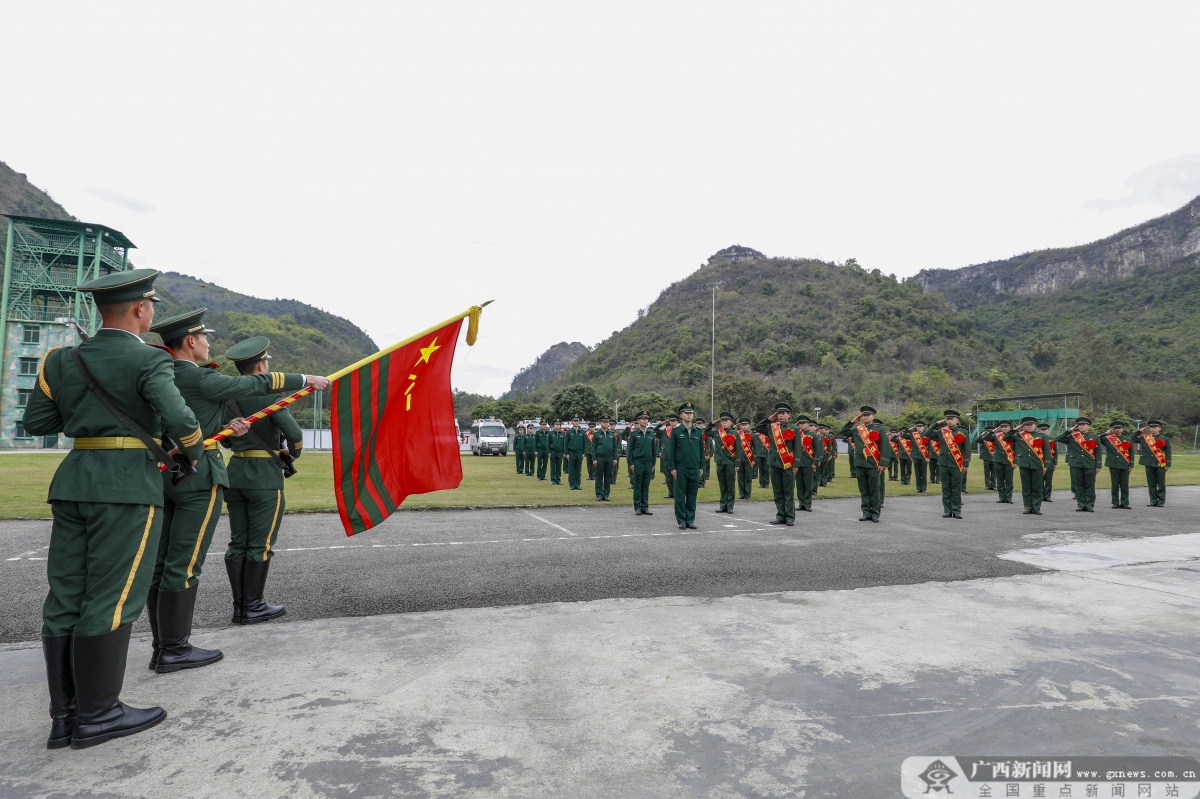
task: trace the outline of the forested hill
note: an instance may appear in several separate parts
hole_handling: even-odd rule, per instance
[[[70,220],[75,219],[46,193],[29,182],[25,174],[17,172],[3,162],[0,162],[0,214]],[[7,229],[7,220],[0,219],[0,223]]]
[[[1176,211],[1133,227],[1091,244],[1033,252],[1003,260],[953,269],[922,270],[911,280],[948,297],[960,311],[1004,301],[1017,297],[1037,296],[1070,289],[1086,284],[1110,284],[1131,279],[1148,280],[1157,275],[1171,272],[1174,266],[1183,262],[1194,262],[1200,254],[1200,196]]]
[[[773,258],[739,245],[717,253],[697,272],[665,289],[637,320],[576,360],[561,377],[534,393],[547,398],[559,387],[573,383],[589,384],[612,401],[637,392],[656,391],[678,400],[693,399],[708,408],[712,298],[710,286],[716,281],[716,344],[717,404],[760,405],[752,399],[737,399],[757,388],[780,390],[803,408],[819,406],[836,413],[864,401],[880,404],[885,412],[898,413],[909,400],[930,404],[959,401],[991,389],[996,376],[990,373],[1001,357],[989,337],[977,333],[967,317],[956,312],[944,298],[851,261],[841,264],[812,260]]]
[[[507,398],[526,393],[560,376],[579,357],[589,351],[587,346],[579,342],[564,342],[553,345],[538,357],[533,364],[521,370],[513,379],[510,390],[502,397]]]
[[[210,336],[212,358],[223,363],[220,357],[236,341],[254,335],[264,335],[271,339],[272,368],[284,371],[296,371],[313,374],[329,374],[378,350],[369,336],[350,321],[301,302],[288,299],[262,299],[242,294],[179,273],[165,272],[155,281],[164,301],[156,310],[156,317],[161,320],[178,313],[203,307],[209,308],[204,321],[217,332]]]

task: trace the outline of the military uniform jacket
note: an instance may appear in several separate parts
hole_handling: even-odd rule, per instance
[[[631,463],[644,464],[652,464],[656,458],[658,447],[656,433],[649,429],[643,431],[638,427],[634,427],[627,432],[628,444],[627,456]]]
[[[190,460],[202,459],[204,437],[193,411],[188,407],[175,384],[170,357],[166,351],[146,344],[134,335],[122,330],[102,329],[78,347],[86,367],[114,402],[152,436],[164,428],[175,437]],[[48,500],[163,506],[163,481],[156,458],[146,449],[116,450],[72,450],[61,463],[50,484]],[[69,351],[58,349],[48,351],[41,364],[35,389],[30,395],[24,417],[24,427],[32,435],[64,434],[73,438],[90,437],[133,436],[98,399],[79,372]]]
[[[1140,434],[1138,438],[1140,450],[1140,457],[1139,462],[1142,466],[1153,467],[1159,467],[1160,465],[1156,457]],[[1155,438],[1156,446],[1165,456],[1165,466],[1169,467],[1171,463],[1172,452],[1170,439]]]
[[[241,375],[236,377],[222,374],[215,369],[185,360],[174,360],[174,383],[187,404],[195,414],[205,438],[218,433],[233,415],[225,408],[225,401],[231,399],[241,400],[277,391],[293,392],[303,387],[305,381],[303,374],[271,372],[259,375]],[[210,490],[214,485],[229,486],[227,470],[218,450],[206,451],[196,466],[198,473],[187,481],[169,490],[175,493],[181,493]]]
[[[615,460],[619,458],[620,450],[620,441],[614,430],[596,430],[593,435],[591,449],[593,460],[602,461]]]
[[[656,430],[656,435],[659,445],[659,452],[665,463],[669,441],[673,435],[674,426],[669,423],[662,423]]]
[[[701,429],[694,425],[690,427],[680,424],[673,429],[667,441],[667,470],[676,470],[692,468],[702,469],[704,461],[704,433]]]
[[[1115,436],[1118,444],[1114,445],[1107,436],[1099,438],[1105,450],[1105,464],[1108,468],[1117,469],[1130,469],[1133,463],[1132,450],[1132,441],[1127,435]],[[1121,451],[1116,451],[1119,445]]]
[[[994,438],[989,439],[989,435],[995,432],[994,429],[981,431],[972,438],[971,447],[974,449],[981,460],[986,463],[995,463],[997,457],[1004,459],[1003,454],[997,451],[993,455],[993,451],[998,448]]]
[[[847,438],[851,444],[851,464],[857,468],[876,468],[880,466],[888,467],[892,458],[892,452],[887,440],[887,432],[883,425],[878,422],[872,423],[867,429],[867,433],[879,451],[880,460],[878,464],[866,455],[866,447],[859,429],[859,425],[853,422],[848,422],[839,433],[839,437]]]
[[[727,430],[720,429],[719,422],[709,426],[707,430],[707,439],[713,449],[713,453],[718,464],[737,464],[741,447],[737,431],[732,427]],[[725,445],[727,439],[734,452],[729,452]]]
[[[941,428],[936,428],[931,431],[929,436],[931,443],[937,443],[939,450],[937,461],[939,467],[959,468],[946,442]],[[962,429],[957,427],[950,431],[963,460],[963,469],[969,466],[971,452],[967,444],[967,438]]]
[[[914,431],[903,436],[911,443],[911,453],[910,457],[913,462],[923,462],[929,460],[926,456],[922,454],[921,445],[923,442],[923,436]],[[926,451],[928,451],[928,444],[925,444]],[[922,438],[922,442],[917,440]]]
[[[766,436],[766,441],[764,445],[767,465],[772,468],[795,468],[798,464],[794,457],[793,462],[790,467],[785,467],[773,435],[772,424],[769,420],[763,420],[754,428],[755,432]],[[799,430],[794,425],[787,423],[780,423],[780,433],[783,439],[786,450],[796,456],[797,442],[799,436]]]
[[[589,441],[585,430],[581,428],[570,428],[565,433],[565,452],[569,454],[584,454],[588,449]]]
[[[758,458],[758,454],[755,444],[757,437],[753,432],[748,430],[744,431],[734,431],[734,434],[737,439],[735,443],[738,464],[745,464],[749,465],[751,463],[750,456],[753,456],[756,463]],[[747,447],[751,453],[749,457],[746,452]]]
[[[535,434],[535,451],[539,454],[550,453],[550,436],[551,434],[549,430],[543,431],[539,429]]]
[[[563,455],[566,451],[566,434],[562,431],[551,431],[549,434],[549,451],[555,455]]]
[[[1091,433],[1081,434],[1084,442],[1082,446],[1076,441],[1072,432],[1068,431],[1057,437],[1057,441],[1067,447],[1066,458],[1068,466],[1084,468],[1099,468],[1100,462],[1097,452],[1101,442]]]
[[[799,431],[794,449],[795,459],[795,465],[802,467],[810,467],[815,464],[819,465],[825,461],[825,449],[821,437],[808,432]],[[806,441],[812,447],[813,455],[809,456],[805,447]]]
[[[240,458],[236,457],[231,459],[227,469],[229,488],[274,490],[284,488],[283,471],[269,458]],[[286,407],[252,425],[252,431],[271,446],[280,445],[281,439],[286,440],[288,453],[294,458],[300,458],[303,438],[301,429]],[[278,401],[281,395],[261,395],[237,400],[239,407],[246,417]],[[222,442],[235,452],[240,452],[261,449],[250,434],[226,439]]]
[[[1050,441],[1049,436],[1036,432],[1031,433],[1032,447],[1024,440],[1020,430],[1011,430],[1004,437],[1013,447],[1015,456],[1016,468],[1040,470],[1051,466]]]

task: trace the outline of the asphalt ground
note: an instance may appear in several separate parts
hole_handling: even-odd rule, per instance
[[[1034,567],[997,558],[1001,552],[1058,540],[1085,540],[1087,535],[1133,538],[1160,534],[1164,526],[1186,526],[1191,509],[1175,501],[1164,507],[1077,514],[1068,492],[1058,492],[1041,517],[1023,515],[1019,505],[997,505],[992,494],[967,495],[963,520],[942,519],[939,495],[887,499],[881,523],[860,522],[857,499],[817,500],[812,513],[798,512],[795,527],[773,527],[774,505],[764,500],[739,503],[732,515],[715,513],[716,504],[698,508],[697,530],[679,531],[670,508],[655,509],[652,516],[634,516],[631,507],[457,510],[398,513],[374,530],[347,539],[335,514],[287,515],[270,569],[269,600],[288,606],[283,623],[301,620],[479,607],[667,596],[721,597],[760,592],[833,590],[1003,576],[1036,572]],[[49,521],[0,522],[0,643],[37,640],[45,588],[45,558],[50,528]],[[222,560],[229,535],[227,518],[222,519],[203,569],[195,622],[197,628],[220,626],[228,622],[228,587]],[[1182,496],[1195,489],[1172,487],[1172,494]]]
[[[642,519],[625,508],[401,513],[368,537],[346,539],[331,516],[288,517],[269,597],[289,604],[286,619],[245,629],[227,626],[219,547],[211,558],[195,640],[225,650],[226,660],[199,671],[157,676],[144,668],[150,650],[144,620],[136,627],[123,699],[136,705],[161,704],[171,715],[156,730],[82,752],[45,750],[46,696],[36,625],[43,588],[47,523],[0,523],[0,601],[8,644],[0,647],[0,797],[495,797],[899,797],[901,762],[916,755],[1174,755],[1199,758],[1200,566],[1200,487],[1171,487],[1168,507],[1076,513],[1064,492],[1039,518],[984,494],[968,496],[963,521],[941,519],[937,497],[889,499],[881,524],[860,523],[854,500],[822,500],[792,528],[773,528],[770,503],[747,503],[730,517],[704,509],[696,531],[678,531],[668,513]]]

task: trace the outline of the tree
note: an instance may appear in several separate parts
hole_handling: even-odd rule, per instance
[[[624,418],[629,419],[644,410],[648,413],[652,421],[658,421],[666,418],[670,413],[674,412],[678,404],[675,400],[664,396],[656,392],[640,392],[629,396],[622,405],[628,411],[622,414]]]
[[[953,389],[953,382],[948,373],[943,369],[931,366],[925,369],[913,371],[906,380],[905,391],[910,397],[920,402],[928,402],[942,400],[946,400]]]
[[[687,387],[692,387],[705,380],[709,375],[709,369],[694,362],[686,362],[679,368],[679,378],[682,384]]]
[[[474,409],[474,418],[500,418],[507,427],[513,427],[522,417],[518,415],[516,403],[512,400],[489,400],[477,404]]]
[[[1038,369],[1042,371],[1049,371],[1054,368],[1058,361],[1059,353],[1059,349],[1054,343],[1048,342],[1037,342],[1031,347],[1030,355],[1033,365]]]
[[[477,417],[473,415],[476,407],[482,402],[494,401],[493,397],[454,389],[453,398],[455,416],[461,429],[465,429],[469,427],[472,420]]]
[[[555,418],[568,420],[577,415],[584,419],[593,420],[602,415],[607,410],[607,405],[592,387],[585,384],[577,383],[565,387],[555,392],[550,401],[550,411]]]

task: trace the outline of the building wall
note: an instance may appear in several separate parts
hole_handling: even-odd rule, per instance
[[[21,358],[35,358],[39,363],[49,349],[60,346],[73,346],[78,343],[76,330],[66,325],[52,322],[34,323],[11,321],[4,332],[5,338],[3,372],[0,376],[0,448],[44,448],[43,437],[16,437],[16,423],[23,418],[24,409],[18,406],[18,397],[21,389],[36,389],[37,375],[20,375]],[[37,324],[40,331],[40,341],[35,344],[24,344],[24,328],[26,324]],[[69,444],[69,439],[59,435],[56,446],[66,448]]]

